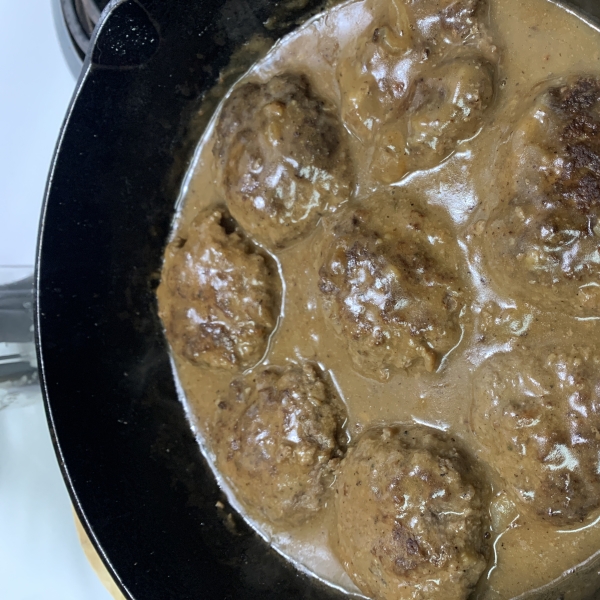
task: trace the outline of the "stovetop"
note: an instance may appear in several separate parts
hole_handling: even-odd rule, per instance
[[[47,0],[11,2],[0,0],[0,70],[3,92],[0,98],[0,284],[25,277],[33,271],[38,224],[46,180],[53,152],[75,83],[58,40],[53,14],[63,14]],[[28,405],[0,410],[0,597],[4,600],[110,600],[109,596],[88,564],[79,544],[73,521],[70,501],[58,467],[47,426],[39,392]]]

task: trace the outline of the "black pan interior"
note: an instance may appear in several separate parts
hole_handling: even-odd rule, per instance
[[[157,315],[155,290],[179,188],[203,122],[197,112],[207,91],[211,89],[235,52],[256,33],[274,41],[319,8],[317,1],[288,5],[270,0],[125,0],[111,3],[111,12],[98,33],[60,139],[50,177],[42,222],[37,270],[37,338],[45,400],[55,446],[75,507],[103,558],[128,598],[139,600],[335,599],[343,596],[301,574],[277,555],[228,507],[200,453],[175,390],[165,341]]]

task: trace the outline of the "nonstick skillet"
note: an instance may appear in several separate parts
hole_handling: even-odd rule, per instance
[[[97,29],[60,137],[50,175],[41,224],[36,280],[36,324],[39,363],[48,418],[56,452],[76,510],[99,553],[127,598],[138,600],[211,600],[340,599],[345,596],[296,571],[265,543],[229,507],[201,454],[176,393],[155,299],[164,247],[167,241],[181,182],[203,128],[226,87],[258,57],[251,48],[267,46],[321,9],[321,0],[278,2],[271,0],[117,0],[109,4]],[[600,17],[600,0],[580,1],[577,6]],[[258,35],[266,43],[243,46]]]

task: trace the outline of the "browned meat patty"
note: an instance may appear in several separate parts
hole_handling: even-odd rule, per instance
[[[478,1],[452,2],[433,0],[408,3],[398,2],[381,3],[373,8],[374,20],[363,34],[350,54],[339,62],[338,77],[342,94],[342,116],[347,126],[358,138],[375,146],[372,162],[372,177],[387,183],[400,180],[407,172],[434,167],[451,154],[459,141],[472,137],[482,125],[482,117],[492,101],[494,93],[494,67],[496,50],[489,44],[476,15]]]
[[[405,109],[411,95],[413,82],[418,70],[419,53],[418,32],[414,31],[414,24],[404,2],[381,3],[372,8],[374,15],[374,21],[357,39],[354,47],[351,43],[347,56],[342,57],[338,65],[337,73],[341,94],[342,119],[351,132],[362,141],[370,140],[375,131],[393,115],[395,117]]]
[[[420,366],[431,372],[438,368],[444,356],[458,344],[461,337],[461,312],[467,303],[460,252],[447,221],[447,215],[440,209],[398,197],[392,196],[375,196],[362,208],[347,211],[323,242],[320,287],[331,322],[340,335],[344,337],[356,367],[367,376],[386,380],[394,370]]]
[[[268,340],[277,323],[281,297],[279,276],[273,260],[247,239],[225,209],[217,208],[200,213],[189,228],[167,250],[163,280],[158,291],[161,318],[166,329],[167,337],[176,353],[194,364],[215,368],[242,369],[256,364],[266,351]]]
[[[489,550],[487,540],[490,536],[488,518],[489,486],[485,483],[480,471],[452,439],[439,432],[420,427],[398,427],[380,428],[368,431],[348,453],[343,463],[336,485],[337,532],[337,552],[349,575],[361,590],[376,600],[464,600],[469,596],[487,565]]]
[[[272,78],[267,84],[249,83],[236,87],[224,104],[217,124],[215,152],[221,166],[224,191],[230,211],[247,232],[271,248],[281,248],[313,230],[320,217],[333,211],[352,194],[354,176],[343,128],[333,108],[316,95],[305,76],[286,73]]]
[[[508,193],[492,213],[487,224],[485,253],[491,275],[503,291],[547,308],[555,307],[578,315],[597,314],[600,302],[600,81],[587,78],[577,78],[563,84],[546,87],[529,104],[529,108],[519,121],[513,134],[508,176],[512,182]]]
[[[472,424],[479,441],[488,451],[488,460],[504,478],[507,488],[519,505],[530,513],[558,527],[583,521],[600,503],[600,358],[588,348],[573,346],[562,349],[553,346],[532,348],[521,344],[509,354],[498,355],[484,363],[475,376]]]
[[[481,35],[481,25],[478,10],[481,6],[485,11],[485,3],[480,0],[417,0],[412,3],[415,19],[428,42],[438,47],[438,51],[445,49],[448,45],[462,42],[469,37],[476,38]]]
[[[346,418],[345,409],[325,375],[316,367],[310,364],[294,365],[283,367],[269,366],[235,380],[232,384],[228,395],[219,401],[215,431],[217,464],[242,500],[272,522],[301,523],[314,516],[325,504],[341,458],[345,453],[346,437],[343,427]]]
[[[373,159],[373,167],[382,181],[391,182],[398,180],[407,172],[435,167],[452,153],[459,142],[475,135],[482,125],[484,113],[491,103],[494,91],[494,77],[491,65],[477,58],[462,58],[443,62],[419,78],[415,84],[414,94],[402,119],[384,126],[376,136],[376,149]]]

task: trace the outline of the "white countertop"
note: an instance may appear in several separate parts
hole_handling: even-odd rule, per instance
[[[57,137],[75,83],[60,49],[52,16],[51,0],[0,0],[0,266],[15,265],[33,266],[39,216],[46,178]],[[109,596],[90,567],[79,545],[73,521],[70,501],[59,470],[49,436],[40,396],[31,406],[0,410],[0,599],[5,600],[109,600]]]

